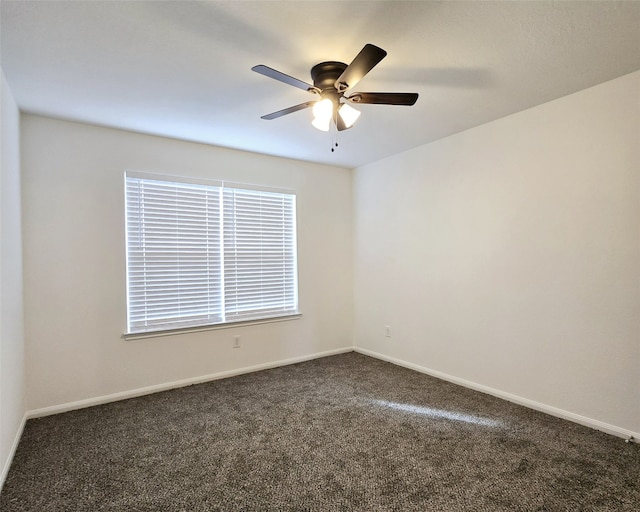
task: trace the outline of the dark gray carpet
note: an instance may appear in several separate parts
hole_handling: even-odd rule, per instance
[[[640,502],[640,447],[608,435],[356,353],[351,353],[28,421],[0,499],[2,512],[189,511],[572,511],[638,511]]]

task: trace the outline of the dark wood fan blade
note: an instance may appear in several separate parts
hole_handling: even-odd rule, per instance
[[[410,106],[415,104],[418,98],[418,93],[388,93],[366,92],[357,92],[346,99],[354,103],[371,104],[402,105]]]
[[[272,120],[294,112],[313,106],[317,101],[309,101],[304,103],[293,106],[267,115],[261,116],[261,119]]]
[[[309,92],[317,92],[317,89],[313,86],[296,78],[290,76],[264,65],[258,65],[251,68],[253,71],[268,77]]]
[[[338,91],[343,92],[354,86],[375,66],[387,55],[386,51],[372,44],[366,44],[360,52],[349,65],[335,82],[335,87]]]

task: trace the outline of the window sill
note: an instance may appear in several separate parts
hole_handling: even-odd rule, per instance
[[[296,320],[302,318],[302,313],[298,313],[288,315],[250,320],[246,320],[208,325],[154,331],[134,333],[124,333],[121,337],[126,341],[132,341],[142,339],[178,335],[196,332],[234,328],[255,325]]]

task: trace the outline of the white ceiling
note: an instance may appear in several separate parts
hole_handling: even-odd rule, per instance
[[[22,111],[333,165],[355,167],[554,99],[640,69],[640,1],[503,2],[367,1],[240,1],[176,2],[129,1],[41,2],[1,0],[1,68]],[[353,89],[359,91],[420,93],[416,106],[359,105],[362,114],[355,127],[338,135],[339,149],[331,153],[332,135],[313,129],[309,109],[270,121],[260,120],[262,115],[313,99],[313,95],[250,71],[252,66],[261,63],[310,83],[310,67],[326,59],[349,63],[367,42],[384,48],[389,55]]]

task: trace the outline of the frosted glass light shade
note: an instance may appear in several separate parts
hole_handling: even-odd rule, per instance
[[[312,125],[316,128],[322,131],[329,131],[330,126],[331,118],[323,118],[317,117],[312,120]]]
[[[338,111],[340,116],[344,122],[347,128],[351,127],[355,122],[358,118],[360,116],[361,112],[353,108],[349,105],[345,103],[341,105]]]
[[[316,119],[331,119],[333,112],[333,103],[330,99],[326,98],[315,103],[313,107],[313,114]]]

